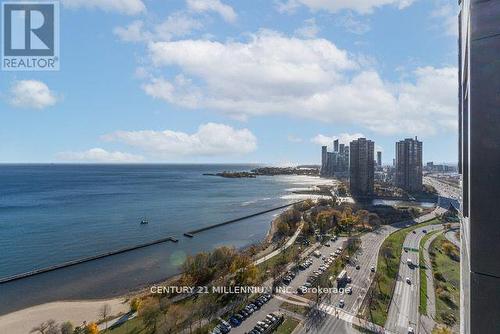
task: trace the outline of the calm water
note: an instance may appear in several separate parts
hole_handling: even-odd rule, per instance
[[[191,239],[181,237],[184,232],[297,200],[297,196],[291,194],[292,188],[306,188],[314,184],[330,182],[316,178],[297,176],[286,176],[231,179],[201,175],[226,170],[248,170],[256,166],[231,165],[0,165],[0,277],[7,276],[79,258],[93,255],[173,235],[180,239],[179,244],[166,243],[5,284],[0,285],[0,299],[9,301],[0,303],[0,314],[24,307],[53,300],[109,297],[139,286],[143,286],[179,272],[179,266],[187,255],[222,245],[243,247],[261,240],[266,234],[275,212],[256,217],[225,227],[204,232]],[[144,216],[150,221],[148,225],[138,224]],[[22,291],[23,298],[18,297]]]

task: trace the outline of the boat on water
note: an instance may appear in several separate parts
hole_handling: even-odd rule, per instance
[[[144,219],[142,219],[140,223],[142,225],[148,224],[150,222],[148,220]]]

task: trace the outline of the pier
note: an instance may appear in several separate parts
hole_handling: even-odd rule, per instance
[[[6,277],[0,279],[0,284],[6,283],[24,278],[30,277],[36,275],[49,272],[87,262],[123,253],[166,242],[178,242],[178,239],[171,236],[134,246],[123,248],[113,251],[102,254],[69,261],[59,264],[51,266],[45,268],[37,269],[27,272]]]
[[[196,234],[204,231],[216,228],[222,226],[234,223],[250,218],[267,213],[285,208],[304,202],[306,200],[302,200],[296,202],[269,209],[241,217],[223,222],[207,226],[194,230],[184,233],[184,236],[191,238]]]

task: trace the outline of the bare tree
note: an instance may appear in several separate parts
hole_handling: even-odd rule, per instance
[[[40,324],[36,326],[31,329],[30,333],[51,334],[58,334],[59,332],[59,327],[56,322],[55,320],[51,319],[49,320]]]
[[[110,316],[111,312],[111,307],[109,304],[105,304],[101,306],[101,307],[98,314],[101,320],[102,319],[105,323],[105,327],[107,331],[108,323],[108,317]]]

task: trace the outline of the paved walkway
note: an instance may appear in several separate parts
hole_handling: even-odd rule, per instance
[[[281,253],[281,252],[285,250],[293,244],[297,238],[301,231],[303,227],[303,222],[301,222],[301,223],[292,237],[281,247],[272,252],[265,256],[255,261],[254,260],[254,265],[258,265]]]

